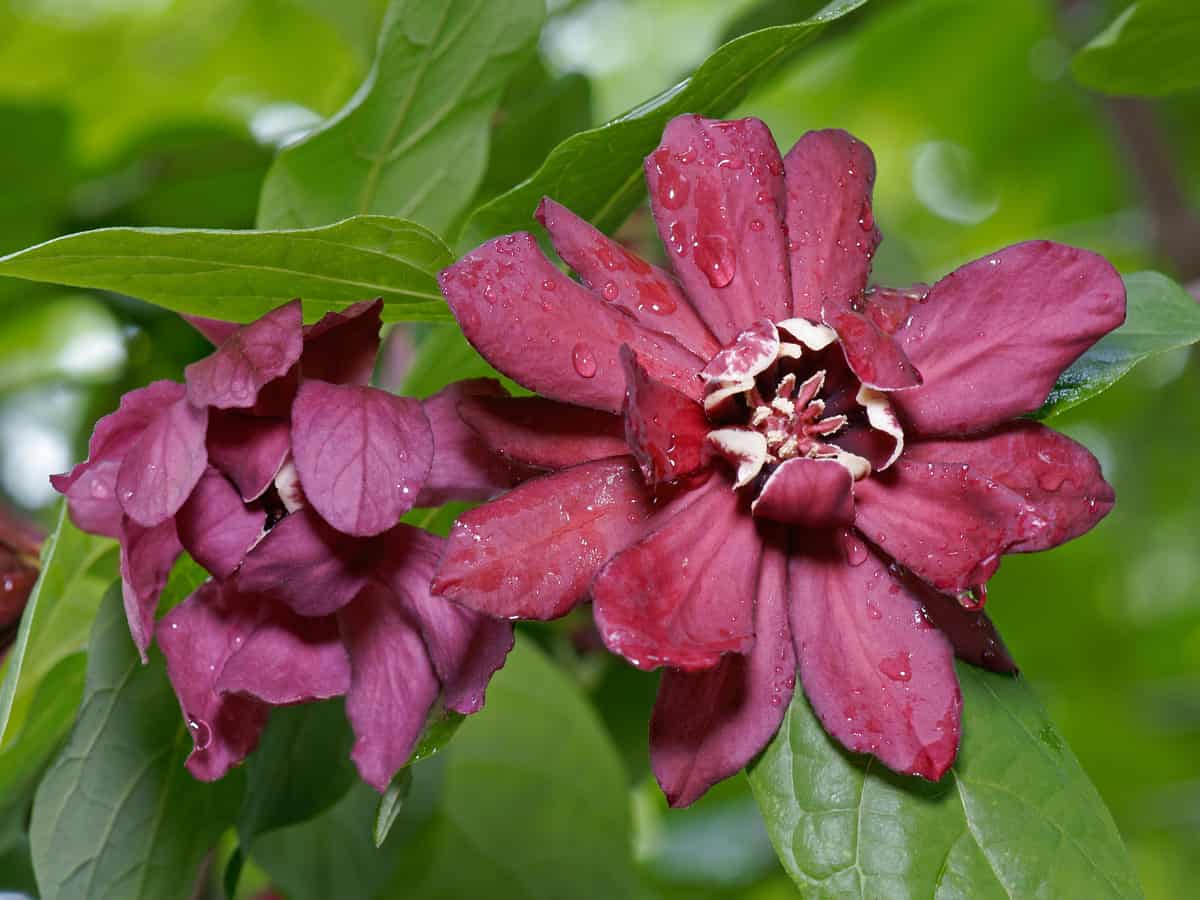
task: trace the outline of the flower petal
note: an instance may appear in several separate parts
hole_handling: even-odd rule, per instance
[[[595,573],[612,556],[639,538],[654,507],[632,458],[626,457],[583,464],[529,481],[505,495],[460,516],[451,533],[448,546],[433,583],[433,593],[498,618],[552,619],[565,614],[583,598]]]
[[[690,502],[637,543],[613,557],[598,574],[592,586],[595,622],[607,647],[641,669],[665,666],[691,671],[715,666],[725,653],[748,653],[754,641],[753,598],[763,543],[747,510],[740,509],[740,497],[723,478],[712,478],[707,485],[691,492]]]
[[[246,556],[237,578],[241,591],[267,596],[287,605],[301,616],[325,616],[348,604],[362,589],[383,548],[379,540],[355,538],[341,533],[330,527],[312,509],[304,508],[282,518]]]
[[[1014,674],[1018,671],[1017,665],[991,620],[981,609],[968,609],[952,598],[925,585],[915,578],[905,579],[905,584],[921,602],[927,619],[949,640],[957,657],[991,671]]]
[[[814,536],[792,552],[789,566],[790,620],[805,694],[827,731],[853,752],[872,753],[897,772],[938,780],[954,761],[959,743],[961,698],[949,642],[924,619],[920,603],[890,576],[885,565],[853,537],[842,541],[845,550]]]
[[[1031,552],[1051,548],[1089,531],[1111,510],[1115,502],[1114,491],[1104,478],[1098,461],[1086,448],[1067,437],[1042,425],[1027,421],[1008,424],[988,434],[957,440],[922,441],[910,447],[905,457],[915,461],[959,464],[1021,495],[1028,506],[1047,525],[1030,537],[1008,547],[1008,552]]]
[[[369,536],[388,530],[412,507],[430,472],[433,453],[433,433],[418,401],[364,386],[336,385],[317,380],[305,380],[294,402],[292,421],[292,453],[306,498],[328,523],[348,535]]]
[[[300,359],[303,376],[337,384],[368,384],[373,374],[380,344],[381,314],[383,303],[382,298],[356,303],[341,311],[326,313],[316,324],[303,328],[303,351]]]
[[[178,537],[174,520],[170,519],[150,528],[145,528],[127,517],[123,522],[120,546],[119,568],[121,576],[124,607],[132,636],[143,662],[147,661],[147,651],[155,632],[155,615],[161,594],[166,585],[172,567],[183,550]]]
[[[780,726],[795,685],[796,663],[788,623],[786,584],[786,558],[780,550],[767,546],[759,570],[755,607],[755,644],[748,655],[728,654],[712,669],[691,673],[668,669],[663,673],[650,726],[650,754],[652,770],[673,808],[691,805],[715,783],[738,772],[764,747]]]
[[[266,518],[263,510],[246,506],[231,482],[211,466],[205,473],[176,517],[179,539],[190,555],[203,567],[219,579],[228,578],[241,563],[246,553],[262,535]]]
[[[194,777],[207,782],[218,779],[253,750],[266,723],[269,707],[253,698],[216,692],[215,686],[229,655],[252,630],[259,614],[258,605],[245,603],[230,587],[222,588],[217,581],[208,581],[166,615],[158,624],[157,637],[166,659],[168,676],[178,698],[193,741],[193,749],[185,765]]]
[[[1040,408],[1062,371],[1094,343],[1125,320],[1125,290],[1119,275],[1102,256],[1046,240],[1012,245],[992,255],[964,265],[935,284],[925,301],[914,306],[906,325],[895,333],[906,353],[925,378],[921,387],[895,395],[892,401],[906,422],[923,435],[950,435],[983,430]]]
[[[290,422],[285,418],[246,415],[235,411],[211,410],[209,416],[207,443],[209,462],[227,476],[237,487],[246,502],[257,499],[270,487],[288,455],[291,443]]]
[[[806,528],[828,528],[853,524],[854,518],[854,480],[849,470],[834,459],[793,458],[780,463],[767,478],[751,509],[754,516]]]
[[[704,363],[671,337],[647,329],[624,311],[611,306],[562,273],[545,258],[531,235],[521,232],[487,242],[439,275],[440,286],[466,337],[494,367],[530,389],[549,398],[616,413],[621,409],[626,385],[618,357],[620,345],[628,343],[645,358],[654,375],[690,396],[698,397],[699,383],[695,376]]]
[[[624,407],[625,440],[638,462],[645,479],[651,484],[672,481],[695,472],[705,464],[706,440],[710,425],[700,404],[672,388],[653,379],[629,347],[622,347],[621,358],[626,371],[627,391]]]
[[[922,377],[896,340],[872,321],[861,309],[861,303],[852,300],[849,304],[826,304],[822,313],[823,320],[837,332],[849,367],[864,384],[879,390],[892,391],[916,387],[922,383]]]
[[[186,321],[202,335],[215,347],[219,347],[242,326],[238,323],[189,314],[181,314],[182,318]]]
[[[514,642],[512,624],[473,611],[447,600],[430,596],[430,585],[446,542],[434,535],[401,524],[389,534],[388,552],[381,560],[376,574],[401,601],[417,620],[431,661],[442,687],[442,702],[446,708],[464,714],[474,713],[483,707],[485,689],[493,674],[502,666]]]
[[[782,159],[767,125],[754,117],[726,122],[684,114],[667,123],[659,148],[644,160],[653,214],[674,269],[696,309],[719,341],[724,345],[757,319],[787,319],[790,292],[783,225],[785,194]]]
[[[628,454],[629,449],[625,441],[623,420],[614,414],[535,397],[497,397],[475,396],[462,400],[458,408],[461,416],[494,452],[518,464],[543,469],[557,470],[586,462]]]
[[[296,614],[283,605],[255,598],[255,602],[263,605],[263,614],[257,625],[239,642],[224,664],[216,683],[217,693],[243,694],[273,705],[286,705],[341,696],[348,691],[351,679],[350,662],[342,642],[336,616],[309,617]]]
[[[732,343],[711,359],[702,371],[704,408],[710,417],[721,418],[732,407],[736,407],[735,397],[755,387],[755,378],[775,362],[780,353],[780,335],[774,323],[768,320],[760,320],[742,331]]]
[[[415,616],[388,590],[372,580],[354,602],[337,613],[344,642],[350,654],[352,676],[345,709],[357,739],[351,755],[364,781],[383,793],[394,775],[408,761],[439,691],[439,683],[428,656]]]
[[[189,402],[198,407],[210,406],[223,409],[252,407],[256,404],[260,390],[270,382],[287,374],[300,357],[302,346],[302,316],[300,300],[294,300],[268,313],[254,322],[240,328],[227,338],[213,354],[187,367],[185,372]]]
[[[124,455],[117,475],[116,486],[119,503],[126,514],[143,527],[152,527],[173,516],[183,504],[207,468],[207,451],[205,445],[207,410],[194,407],[183,396],[161,410],[148,424]]]
[[[452,500],[485,500],[516,483],[519,476],[512,466],[481,442],[477,433],[460,415],[460,405],[476,397],[484,398],[507,397],[507,393],[495,379],[482,378],[453,383],[419,403],[432,429],[434,449],[430,472],[415,505],[422,507],[436,507]]]
[[[823,310],[836,315],[866,288],[872,257],[881,238],[870,207],[875,174],[875,160],[868,146],[841,129],[806,132],[784,158],[787,189],[787,223],[792,295],[792,316],[836,324],[822,317]]]
[[[702,359],[708,359],[720,349],[720,345],[670,275],[642,259],[548,197],[542,199],[535,216],[548,231],[557,253],[580,277],[584,284],[608,302],[628,312],[647,328],[671,336]]]

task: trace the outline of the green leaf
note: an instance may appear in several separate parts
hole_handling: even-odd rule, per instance
[[[37,711],[0,751],[0,808],[32,787],[38,775],[49,761],[68,732],[77,712],[84,691],[85,655],[80,651],[62,659],[38,682],[29,707]]]
[[[431,326],[420,341],[401,392],[407,396],[428,397],[455,380],[483,377],[501,377],[471,346],[455,323]]]
[[[1101,393],[1127,374],[1139,362],[1161,353],[1182,348],[1200,341],[1200,304],[1178,284],[1160,273],[1148,271],[1124,276],[1127,293],[1127,316],[1124,324],[1101,340],[1063,372],[1042,408],[1033,417],[1043,419],[1061,413]]]
[[[1160,96],[1200,87],[1200,58],[1195,51],[1200,39],[1200,7],[1192,0],[1142,0],[1129,6],[1075,56],[1072,65],[1073,74],[1084,85],[1110,94]]]
[[[750,781],[781,862],[807,897],[933,897],[1010,898],[1041,897],[1134,898],[1142,896],[1132,865],[1108,810],[1023,680],[958,665],[964,705],[963,741],[955,768],[937,784],[890,773],[871,758],[849,754],[827,735],[799,689],[779,732],[750,771]]]
[[[761,30],[733,40],[717,50],[686,80],[603,126],[576,134],[557,146],[532,177],[474,212],[467,223],[458,245],[465,250],[501,233],[529,229],[535,207],[543,196],[550,196],[607,233],[619,226],[645,195],[642,160],[659,142],[664,125],[674,116],[689,112],[716,117],[729,111],[745,97],[750,88],[776,70],[796,50],[815,39],[825,26],[863,5],[867,0],[838,0],[804,22]]]
[[[436,273],[453,261],[448,249],[436,235],[415,223],[378,216],[355,217],[326,227],[288,231],[264,231],[109,228],[69,235],[0,258],[0,275],[124,293],[176,311],[235,321],[250,321],[294,297],[302,297],[308,321],[366,298],[383,297],[385,320],[447,320],[451,317],[436,284]]]
[[[411,791],[413,780],[412,769],[406,766],[392,780],[380,801],[373,834],[373,839],[376,847],[381,847],[385,842]]]
[[[538,34],[545,13],[543,0],[445,0],[439,4],[420,0],[393,0],[386,13],[372,70],[354,97],[318,131],[280,152],[263,185],[258,226],[266,228],[317,226],[355,214],[378,213],[405,217],[444,233],[467,207],[485,171],[490,121],[508,76],[524,61]]]
[[[30,833],[35,872],[43,900],[118,898],[186,898],[192,895],[196,871],[221,832],[233,822],[242,786],[240,771],[213,785],[196,781],[183,766],[192,744],[160,655],[155,651],[148,666],[142,666],[127,629],[119,585],[113,587],[105,598],[93,630],[88,655],[87,685],[80,715],[62,754],[47,772],[35,796]]]

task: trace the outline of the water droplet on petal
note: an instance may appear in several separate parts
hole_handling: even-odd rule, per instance
[[[619,289],[616,283],[612,281],[607,281],[603,286],[601,293],[605,300],[611,302],[616,300],[619,295]]]
[[[905,651],[899,651],[895,656],[884,658],[879,665],[879,671],[893,681],[905,682],[910,681],[912,676],[910,654]]]
[[[572,352],[572,360],[575,370],[581,377],[588,378],[594,377],[597,371],[597,363],[593,351],[585,343],[577,343]]]
[[[722,234],[707,234],[697,240],[695,246],[695,259],[698,266],[705,274],[710,284],[715,288],[724,287],[730,283],[734,276],[736,264],[729,240]]]
[[[192,737],[195,750],[200,751],[204,751],[211,745],[212,739],[212,734],[209,726],[204,720],[193,719],[189,718],[187,724]]]

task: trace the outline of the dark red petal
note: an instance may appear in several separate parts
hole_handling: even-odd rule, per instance
[[[595,573],[612,556],[641,536],[654,505],[631,457],[586,463],[526,482],[509,493],[458,517],[432,587],[434,592],[478,611],[502,618],[552,619],[565,614],[583,598]]]
[[[653,214],[673,267],[697,311],[720,342],[726,344],[751,323],[764,317],[776,321],[788,318],[789,284],[783,220],[784,198],[783,163],[767,125],[754,117],[725,122],[688,114],[673,119],[665,128],[660,146],[644,162]]]
[[[892,391],[911,388],[922,384],[922,378],[897,341],[875,323],[868,315],[854,308],[861,305],[853,302],[849,304],[834,303],[826,305],[823,312],[823,320],[838,333],[847,363],[861,382],[879,390]]]
[[[258,604],[248,603],[229,588],[223,590],[216,581],[208,581],[165,616],[158,624],[157,637],[165,657],[168,675],[180,703],[194,746],[186,764],[193,776],[204,781],[216,780],[248,755],[257,744],[267,718],[269,707],[253,698],[216,692],[216,683],[229,656],[254,628],[259,614]]]
[[[598,573],[592,587],[596,624],[607,647],[640,668],[649,669],[665,666],[691,671],[714,667],[725,653],[747,653],[754,641],[753,598],[763,543],[747,510],[740,509],[740,497],[724,478],[713,478],[703,487],[692,492],[691,502],[639,541],[617,555]]]
[[[195,408],[183,397],[163,409],[146,427],[128,449],[122,460],[116,482],[118,501],[126,514],[144,527],[152,527],[175,515],[195,486],[207,467],[207,451],[205,445],[207,410]]]
[[[216,684],[217,693],[243,694],[273,705],[283,705],[325,699],[346,694],[351,678],[349,658],[342,643],[336,617],[308,617],[295,614],[285,606],[255,597],[253,602],[263,605],[263,616],[255,627],[238,643],[225,663]]]
[[[960,464],[922,462],[902,456],[887,472],[877,473],[855,485],[856,526],[875,544],[937,589],[950,592],[966,590],[986,582],[998,567],[1000,555],[1011,547],[1040,536],[1049,526],[1020,495],[982,473]]]
[[[991,671],[1005,673],[1017,673],[1017,665],[989,617],[980,609],[968,609],[954,599],[929,587],[914,577],[904,583],[921,602],[927,619],[944,634],[951,644],[957,657]]]
[[[330,527],[311,509],[305,508],[282,518],[247,555],[238,576],[239,587],[243,592],[262,594],[285,604],[301,615],[325,616],[348,604],[363,587],[383,548],[378,540],[356,538],[343,534]]]
[[[198,407],[210,406],[223,409],[252,407],[256,404],[260,390],[270,382],[287,374],[299,358],[302,347],[302,315],[300,301],[294,300],[268,313],[254,322],[240,328],[224,341],[213,354],[187,367],[185,372],[189,402]]]
[[[1013,422],[987,434],[959,440],[921,441],[906,449],[906,458],[916,461],[959,464],[1016,492],[1047,526],[1034,535],[1009,547],[1007,552],[1029,552],[1047,549],[1079,536],[1094,527],[1112,508],[1115,502],[1114,490],[1104,479],[1099,463],[1086,448],[1065,436],[1037,423]]]
[[[415,505],[423,507],[439,506],[452,500],[485,500],[518,482],[518,472],[480,440],[479,434],[460,415],[459,406],[475,398],[507,397],[507,393],[494,378],[454,382],[420,403],[432,429],[434,450],[430,472]]]
[[[613,414],[535,397],[493,397],[477,396],[464,399],[459,405],[459,414],[494,452],[518,464],[544,469],[562,469],[585,462],[627,454],[629,450],[624,437],[624,425],[621,418]]]
[[[789,567],[790,619],[805,694],[827,731],[853,752],[872,753],[892,770],[936,780],[944,774],[956,757],[960,733],[961,696],[954,668],[951,647],[943,635],[925,620],[919,601],[890,576],[885,565],[854,538],[844,537],[844,549],[824,544],[822,537],[811,534],[792,551]]]
[[[146,529],[127,517],[122,524],[119,565],[121,577],[124,607],[131,635],[144,663],[147,659],[147,651],[155,632],[155,615],[161,593],[165,587],[172,567],[183,550],[178,537],[174,520],[170,519]]]
[[[796,664],[788,621],[786,585],[786,558],[780,550],[767,546],[762,557],[755,602],[755,643],[749,655],[728,654],[714,668],[692,674],[670,669],[663,673],[650,726],[650,759],[655,776],[672,807],[689,806],[712,786],[743,768],[775,734],[785,713],[795,685]]]
[[[925,378],[922,387],[896,395],[892,402],[913,430],[926,435],[956,434],[986,429],[1040,408],[1061,372],[1101,337],[1125,321],[1125,290],[1119,275],[1101,255],[1045,240],[1016,244],[959,268],[935,284],[925,301],[914,306],[907,325],[895,333],[906,353]]]
[[[442,702],[446,708],[464,714],[474,713],[483,707],[485,689],[492,675],[502,666],[514,642],[512,624],[476,612],[444,599],[431,596],[430,585],[446,542],[432,534],[403,525],[388,533],[388,549],[376,571],[377,577],[387,585],[418,622],[432,664],[442,686]]]
[[[792,458],[783,462],[768,476],[752,506],[752,515],[786,524],[809,528],[827,528],[852,524],[854,520],[854,481],[849,469],[831,459]]]
[[[191,325],[215,347],[219,347],[242,326],[238,323],[188,314],[181,314],[181,317]]]
[[[245,505],[236,489],[220,472],[210,466],[176,517],[179,539],[192,558],[217,578],[226,578],[241,564],[246,552],[258,539],[263,531],[265,516],[264,511]]]
[[[236,485],[244,501],[250,501],[258,498],[270,487],[290,451],[290,422],[285,418],[252,416],[233,411],[214,410],[210,412],[207,436],[208,461],[223,473]]]
[[[327,313],[315,324],[304,329],[302,354],[300,358],[303,376],[338,384],[368,384],[373,374],[380,343],[382,298],[356,303],[341,311]]]
[[[545,226],[559,255],[580,277],[585,285],[610,303],[627,311],[647,328],[670,335],[702,359],[708,359],[720,349],[720,345],[669,274],[645,261],[548,197],[542,200],[536,212],[537,219]]]
[[[356,600],[338,613],[343,639],[350,655],[352,675],[345,708],[357,739],[351,755],[364,781],[383,793],[394,775],[408,761],[440,689],[414,615],[387,589],[371,581]]]
[[[319,380],[305,380],[292,407],[292,454],[306,497],[327,522],[348,535],[369,536],[388,530],[413,506],[430,472],[433,454],[433,433],[418,401],[364,386],[330,384]]]
[[[821,322],[823,309],[834,316],[866,288],[872,257],[881,238],[871,210],[871,196],[875,175],[875,160],[868,146],[844,131],[832,129],[805,133],[784,158],[787,188],[787,222],[792,294],[792,315]]]
[[[638,461],[645,479],[652,484],[671,481],[699,470],[705,463],[706,437],[711,427],[700,404],[670,387],[653,379],[628,347],[622,347],[622,362],[626,371],[627,391],[624,409],[624,426],[626,442]]]
[[[535,392],[551,398],[616,413],[620,411],[625,392],[624,375],[618,359],[620,345],[628,343],[646,360],[654,375],[691,396],[698,397],[699,383],[695,376],[704,362],[669,336],[648,330],[623,310],[608,305],[591,292],[562,273],[546,259],[532,236],[524,232],[497,238],[476,249],[439,275],[440,286],[466,337],[494,367]]]

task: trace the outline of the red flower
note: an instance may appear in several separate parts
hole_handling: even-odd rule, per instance
[[[650,729],[653,769],[673,805],[686,805],[751,759],[778,729],[797,673],[826,729],[851,750],[872,753],[894,770],[939,779],[958,752],[961,701],[952,655],[1001,671],[1014,665],[979,605],[1002,554],[1046,549],[1087,531],[1112,507],[1113,494],[1088,450],[1023,416],[1039,408],[1061,371],[1124,318],[1124,286],[1113,268],[1097,254],[1049,242],[1022,243],[961,267],[931,287],[868,288],[870,261],[880,239],[870,208],[875,161],[867,147],[842,131],[810,132],[782,159],[766,126],[753,118],[724,123],[687,115],[671,122],[645,166],[654,214],[678,282],[547,199],[537,213],[562,258],[581,276],[583,286],[559,273],[524,232],[490,241],[441,274],[442,289],[468,338],[495,367],[548,399],[480,397],[462,403],[461,413],[492,447],[512,460],[554,471],[460,517],[434,584],[434,592],[497,616],[543,619],[561,615],[590,595],[605,644],[642,668],[666,667]]]

